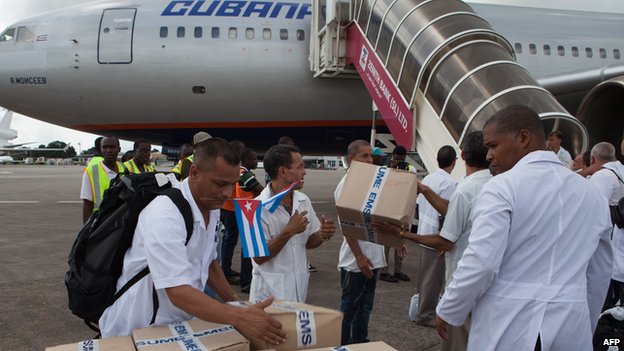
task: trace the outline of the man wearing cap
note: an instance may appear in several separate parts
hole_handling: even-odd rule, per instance
[[[386,154],[378,147],[375,147],[371,150],[373,150],[372,157],[372,164],[380,166],[384,165],[385,161]]]
[[[179,180],[181,181],[188,177],[190,168],[193,162],[193,155],[191,155],[181,161],[182,162],[180,166]],[[193,149],[197,148],[200,143],[212,138],[210,134],[204,131],[200,131],[193,136]]]

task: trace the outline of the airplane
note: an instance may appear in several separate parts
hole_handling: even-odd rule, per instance
[[[229,140],[238,139],[257,150],[265,150],[284,135],[291,136],[306,154],[343,154],[351,139],[369,139],[373,122],[380,132],[388,132],[380,118],[374,121],[369,94],[360,79],[315,79],[310,69],[311,7],[309,0],[250,1],[210,0],[105,0],[85,3],[25,19],[10,26],[0,35],[0,105],[37,119],[78,130],[100,134],[112,134],[125,139],[145,138],[167,150],[189,141],[197,130],[203,130]],[[588,128],[591,144],[600,141],[621,142],[624,121],[617,115],[622,112],[624,75],[624,42],[617,33],[624,33],[624,14],[578,11],[562,8],[552,9],[467,2],[511,43],[518,62],[525,68]]]
[[[17,131],[10,128],[13,114],[12,110],[6,110],[4,115],[0,121],[0,155],[4,155],[6,153],[26,153],[29,151],[45,152],[56,151],[67,151],[70,146],[70,143],[64,148],[25,148],[24,145],[33,144],[34,142],[15,144],[9,144],[9,141],[17,138]],[[4,163],[15,162],[11,156],[0,156],[0,163]]]

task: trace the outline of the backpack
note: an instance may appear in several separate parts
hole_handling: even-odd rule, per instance
[[[614,205],[610,205],[610,211],[612,223],[621,229],[624,228],[624,196],[618,202],[618,204]],[[614,173],[622,185],[624,185],[624,181],[622,179],[615,170],[608,168],[604,167],[602,168],[607,169]]]
[[[189,242],[193,229],[193,218],[190,206],[179,189],[172,187],[166,175],[160,173],[118,174],[104,194],[100,207],[89,219],[80,231],[71,249],[69,256],[69,270],[64,278],[68,293],[69,309],[77,316],[83,319],[91,329],[100,332],[95,326],[106,308],[113,304],[119,297],[137,282],[149,273],[149,267],[146,267],[124,285],[120,290],[116,292],[117,281],[121,274],[125,253],[132,244],[135,230],[140,212],[158,195],[164,195],[170,198],[184,217],[187,234],[185,245]],[[153,287],[153,308],[152,325],[158,309],[158,300]]]

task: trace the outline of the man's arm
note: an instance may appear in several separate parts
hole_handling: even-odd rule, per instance
[[[613,252],[610,237],[614,230],[605,205],[604,212],[605,214],[602,219],[604,230],[600,234],[598,247],[596,249],[589,262],[586,273],[587,279],[587,296],[592,332],[595,330],[606,295],[611,278],[613,263]],[[622,235],[620,231],[615,231],[613,235]]]
[[[267,241],[267,245],[269,250],[270,256],[262,257],[253,257],[254,261],[258,264],[261,265],[269,260],[279,254],[288,241],[294,236],[304,231],[308,225],[308,221],[306,217],[307,211],[300,212],[296,211],[290,218],[288,223],[281,233],[271,240]]]
[[[510,203],[503,194],[503,189],[496,187],[491,182],[485,185],[475,207],[473,218],[475,218],[469,244],[460,260],[450,283],[445,289],[444,295],[438,304],[436,311],[439,317],[448,324],[458,326],[462,324],[478,299],[486,292],[499,269],[509,240],[512,211]]]
[[[221,297],[223,301],[235,301],[240,298],[234,291],[231,286],[228,282],[224,274],[220,265],[217,260],[213,260],[209,267],[208,286],[214,291]]]
[[[83,211],[82,209],[83,224],[85,224],[88,220],[93,212],[94,204],[93,202],[85,199],[83,199]]]
[[[356,259],[356,263],[361,272],[365,277],[369,279],[373,278],[373,274],[372,269],[373,269],[373,265],[369,258],[363,254],[361,248],[357,239],[353,239],[346,236],[345,237],[348,245],[354,255]]]
[[[175,306],[196,317],[203,320],[215,323],[228,324],[233,326],[243,334],[252,337],[258,338],[270,344],[275,345],[279,344],[285,341],[286,336],[282,329],[281,323],[264,312],[264,308],[270,306],[274,298],[270,298],[249,308],[239,308],[220,303],[211,298],[200,291],[188,285],[183,285],[164,289],[168,297]]]
[[[450,251],[454,246],[454,242],[446,239],[437,234],[428,234],[426,235],[409,232],[404,231],[400,226],[386,222],[384,223],[374,223],[373,225],[378,231],[396,235],[414,242],[444,251]]]
[[[452,250],[454,246],[454,242],[448,240],[444,238],[437,234],[427,235],[420,235],[409,232],[403,232],[400,236],[404,238],[420,244],[444,251],[448,251]]]
[[[418,192],[423,194],[426,200],[430,203],[432,207],[442,215],[445,216],[447,211],[449,200],[442,198],[429,187],[425,185],[419,181],[418,184]]]

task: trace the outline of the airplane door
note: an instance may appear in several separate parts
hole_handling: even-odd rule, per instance
[[[98,42],[98,62],[101,64],[128,64],[132,63],[133,57],[133,41],[134,23],[136,15],[136,9],[108,9],[103,11],[99,29]]]

